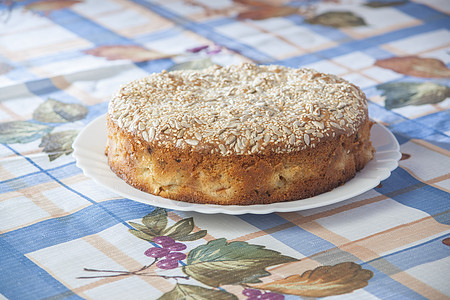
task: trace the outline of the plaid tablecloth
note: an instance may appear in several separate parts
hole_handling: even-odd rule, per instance
[[[450,90],[450,2],[445,0],[322,1],[254,0],[161,0],[155,1],[83,0],[9,1],[0,3],[0,299],[308,299],[324,297],[331,299],[450,299],[450,157],[450,119],[448,114]],[[402,158],[397,169],[375,188],[356,197],[326,207],[287,213],[229,215],[183,212],[155,207],[122,197],[97,184],[81,172],[71,154],[73,140],[86,125],[106,112],[109,96],[123,83],[163,70],[201,68],[214,64],[228,65],[243,62],[312,68],[341,76],[362,87],[370,100],[370,117],[387,126],[395,135],[401,146]]]

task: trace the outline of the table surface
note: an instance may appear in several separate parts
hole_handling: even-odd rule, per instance
[[[450,241],[450,157],[450,120],[448,112],[450,105],[450,2],[443,0],[328,1],[238,0],[215,1],[193,0],[136,1],[116,0],[1,1],[0,9],[0,299],[200,299],[309,299],[323,297],[336,299],[449,299]],[[72,143],[80,131],[96,118],[106,113],[109,96],[122,84],[161,70],[198,69],[214,64],[227,65],[244,62],[312,68],[341,76],[361,87],[368,97],[370,118],[386,126],[398,140],[402,157],[391,176],[372,189],[355,197],[327,206],[300,211],[234,215],[203,213],[160,208],[124,197],[96,183],[79,169],[72,154]]]

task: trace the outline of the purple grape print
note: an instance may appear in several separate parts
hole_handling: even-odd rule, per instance
[[[246,300],[255,300],[259,299],[272,300],[283,300],[284,298],[285,297],[281,294],[270,292],[264,292],[260,290],[256,289],[247,288],[243,290],[242,294],[248,297]]]
[[[179,242],[175,243],[174,243],[168,246],[164,246],[164,248],[166,248],[170,250],[171,251],[181,251],[186,249],[188,247],[185,244],[181,243],[177,243]]]
[[[163,259],[163,260],[157,262],[156,265],[161,269],[173,269],[178,267],[178,261],[176,260],[167,259]]]
[[[147,256],[155,258],[161,258],[167,256],[170,252],[171,251],[165,248],[152,247],[145,251],[144,254]]]
[[[284,298],[285,297],[281,294],[270,292],[266,292],[260,296],[259,297],[258,299],[273,300],[283,300]]]
[[[184,260],[186,258],[186,254],[185,254],[181,252],[170,252],[170,253],[166,255],[167,260],[168,259],[177,260],[179,261],[180,260]]]
[[[158,236],[154,238],[153,237],[153,242],[160,245],[165,248],[166,248],[171,245],[175,244],[175,240],[172,238],[168,236]]]
[[[262,291],[255,289],[246,288],[242,293],[244,295],[248,297],[254,297],[258,296],[262,294]]]

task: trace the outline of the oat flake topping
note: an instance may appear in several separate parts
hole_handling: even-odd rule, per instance
[[[279,153],[287,153],[315,146],[321,141],[342,134],[353,134],[361,123],[367,118],[367,101],[365,95],[358,87],[336,76],[322,73],[309,69],[296,69],[273,65],[267,66],[258,66],[251,63],[226,67],[215,66],[199,71],[177,71],[154,74],[142,79],[134,81],[120,88],[112,98],[108,111],[109,117],[121,128],[132,133],[150,143],[155,143],[159,146],[177,147],[227,155],[235,154],[245,155],[269,151]]]

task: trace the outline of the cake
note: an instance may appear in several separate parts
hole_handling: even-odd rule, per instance
[[[265,66],[246,63],[226,67],[214,66],[200,71],[177,71],[156,73],[122,86],[111,98],[107,115],[107,140],[106,153],[111,170],[130,185],[147,193],[181,201],[206,204],[235,205],[265,204],[303,199],[329,191],[347,182],[373,158],[374,149],[370,141],[370,129],[373,123],[368,119],[367,100],[360,88],[339,77],[307,69],[297,69],[274,65]]]

